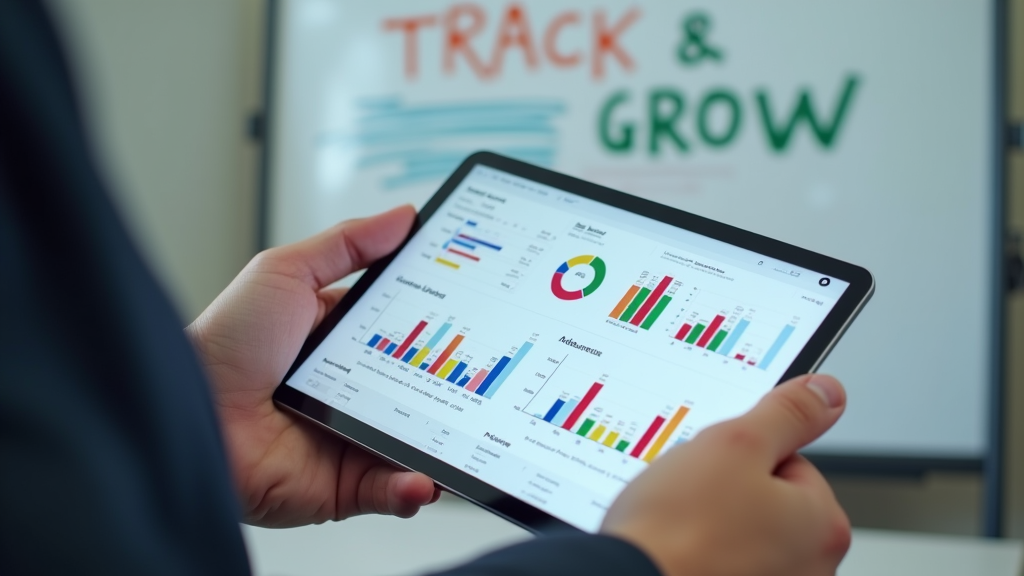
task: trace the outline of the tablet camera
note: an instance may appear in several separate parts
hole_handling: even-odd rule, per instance
[[[823,287],[826,287],[830,285],[831,280],[827,277],[824,277],[819,280],[819,285]]]

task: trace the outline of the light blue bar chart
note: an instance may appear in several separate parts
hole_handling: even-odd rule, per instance
[[[762,370],[766,370],[770,365],[778,353],[785,344],[788,339],[795,330],[795,326],[791,325],[786,325],[767,352],[758,365]]]
[[[485,381],[480,389],[486,388],[483,392],[484,398],[492,398],[498,389],[509,375],[526,355],[533,346],[533,342],[525,342],[507,364],[501,372],[496,375],[493,381],[489,384]]]
[[[739,341],[750,322],[746,319],[742,319],[732,331],[727,339],[719,349],[717,353],[728,356],[729,354]]]

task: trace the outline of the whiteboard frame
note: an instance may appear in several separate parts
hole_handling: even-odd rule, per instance
[[[990,136],[993,153],[991,168],[990,215],[992,225],[989,239],[991,264],[990,325],[992,344],[990,351],[989,396],[987,442],[985,454],[978,458],[901,456],[849,455],[814,454],[808,458],[826,474],[847,475],[922,477],[931,472],[972,472],[982,474],[983,488],[981,507],[983,536],[996,537],[1003,535],[1004,457],[1005,382],[1006,330],[1005,315],[1007,292],[1005,241],[1008,228],[1006,179],[1008,70],[1007,65],[1008,15],[1007,0],[988,0],[987,5],[992,19],[991,106]],[[257,191],[257,249],[263,250],[269,247],[270,214],[273,155],[273,124],[278,58],[277,46],[280,6],[285,0],[266,0],[265,11],[262,106],[249,120],[248,131],[251,138],[259,144]]]

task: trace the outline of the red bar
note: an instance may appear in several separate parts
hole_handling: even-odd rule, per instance
[[[752,366],[756,365],[754,360],[748,360],[747,363],[748,364]]]
[[[734,358],[740,361],[744,360],[745,356],[746,355],[740,354],[736,354]]]
[[[480,261],[480,257],[461,251],[452,248],[448,248],[447,251],[469,259],[476,261]]]
[[[414,329],[409,335],[395,351],[392,355],[395,358],[401,358],[427,325],[427,321],[420,321]]]
[[[693,327],[690,323],[685,323],[676,334],[675,339],[682,341],[690,331]]]
[[[697,342],[698,347],[704,348],[717,332],[719,328],[726,318],[721,315],[716,315],[716,316]]]
[[[595,382],[590,388],[581,401],[571,413],[562,426],[566,430],[570,430],[576,422],[586,410],[594,398],[603,387],[603,384]]]
[[[453,339],[427,370],[432,375],[438,371],[454,352],[464,338],[464,335],[458,333]]]
[[[668,276],[664,276],[655,289],[648,297],[643,304],[633,316],[630,323],[638,327],[663,294],[673,279]]]
[[[631,456],[638,459],[644,450],[665,421],[665,418],[659,415],[654,420],[650,426],[630,453]]]
[[[388,338],[383,338],[378,344],[376,347],[377,350],[382,351],[386,349],[386,348],[391,342]]]

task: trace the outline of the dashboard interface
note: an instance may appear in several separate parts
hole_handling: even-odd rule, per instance
[[[479,164],[473,169],[286,384],[376,428],[578,528],[596,532],[608,507],[626,484],[669,447],[688,441],[704,427],[746,412],[776,384],[850,284],[846,282]]]

